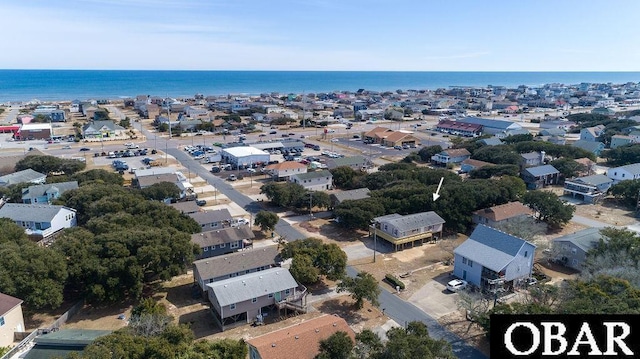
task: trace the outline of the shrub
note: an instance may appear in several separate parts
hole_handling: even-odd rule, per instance
[[[387,274],[386,273],[385,278],[394,288],[398,287],[402,290],[406,289],[405,288],[405,284],[400,280],[393,275],[391,274]]]

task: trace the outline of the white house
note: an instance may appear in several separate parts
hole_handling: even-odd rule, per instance
[[[5,203],[0,210],[0,218],[9,218],[19,226],[24,228],[28,235],[32,235],[46,238],[63,229],[77,226],[76,215],[76,210],[63,206],[53,205]]]
[[[332,173],[326,170],[296,174],[290,177],[291,182],[297,183],[303,186],[305,189],[315,191],[329,190],[333,188],[332,183]]]
[[[607,170],[607,176],[614,181],[613,184],[616,184],[624,180],[634,180],[640,178],[640,163],[635,163],[637,164],[632,164],[619,167],[611,168]]]
[[[496,286],[507,287],[517,284],[521,280],[525,280],[531,277],[536,246],[529,242],[492,228],[479,224],[467,240],[454,250],[454,275],[467,281],[471,284],[481,288],[491,288]]]
[[[25,332],[25,327],[21,305],[23,301],[17,298],[1,293],[0,294],[0,347],[10,347],[14,342],[14,332]]]

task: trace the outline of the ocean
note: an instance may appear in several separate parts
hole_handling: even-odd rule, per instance
[[[138,95],[167,96],[176,98],[191,97],[197,94],[209,95],[277,93],[313,93],[337,91],[355,91],[362,89],[377,91],[413,90],[447,88],[453,86],[485,87],[489,85],[515,87],[521,85],[536,86],[552,83],[572,84],[587,83],[615,83],[640,82],[640,72],[374,72],[342,71],[163,71],[123,70],[0,70],[0,103],[29,101],[33,100],[52,101],[126,98]]]

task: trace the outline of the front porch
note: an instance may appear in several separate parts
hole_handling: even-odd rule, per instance
[[[421,245],[425,243],[431,243],[442,237],[442,231],[438,232],[435,236],[433,232],[423,232],[408,236],[398,238],[391,235],[379,229],[374,226],[369,226],[369,237],[373,238],[375,242],[378,237],[388,242],[394,246],[394,251],[402,250],[406,249],[407,245],[410,244],[412,249],[416,244]]]

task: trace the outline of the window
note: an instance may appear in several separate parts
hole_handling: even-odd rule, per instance
[[[0,316],[0,327],[5,325],[5,320],[3,316]]]
[[[223,244],[220,244],[220,248],[225,248],[226,244],[225,243],[221,243]]]
[[[271,292],[269,295],[268,293],[268,298],[273,298],[274,296],[273,292],[272,294]]]
[[[290,289],[286,289],[285,291],[285,295],[289,295],[290,293]]]
[[[468,260],[468,263],[469,267],[473,267],[473,261],[472,260]]]
[[[239,242],[234,242],[230,244],[230,248],[239,248],[240,245]]]
[[[524,253],[524,257],[527,258],[528,256],[528,251],[525,251]]]
[[[466,257],[462,257],[462,262],[463,264],[467,264],[467,258]]]
[[[252,303],[256,303],[257,302],[257,298],[252,298],[251,302],[252,300]]]
[[[235,310],[236,308],[236,304],[234,303],[235,304],[230,304],[229,309],[231,310]]]
[[[206,252],[208,251],[209,247],[203,247],[203,251]]]

